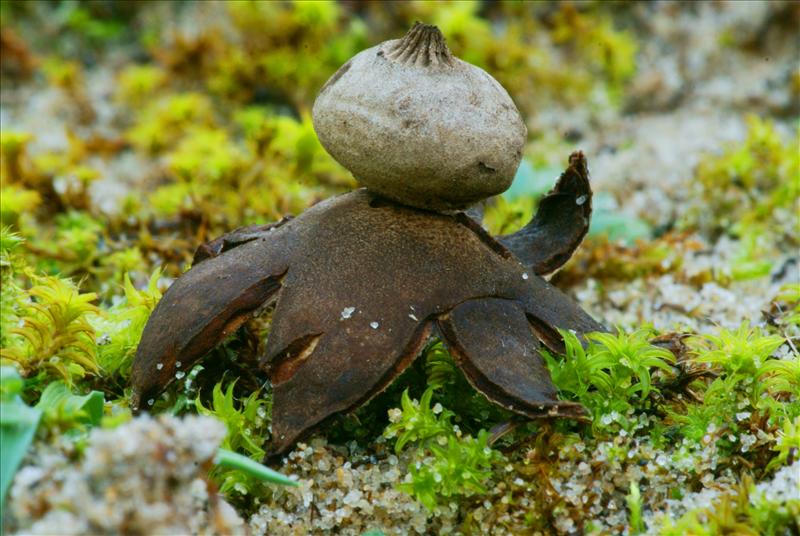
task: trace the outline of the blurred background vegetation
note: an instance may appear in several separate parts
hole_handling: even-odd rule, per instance
[[[129,271],[140,285],[146,281],[154,264],[162,264],[170,277],[179,274],[197,244],[236,226],[276,220],[328,196],[355,187],[351,176],[326,154],[316,139],[308,114],[316,93],[328,77],[355,53],[385,39],[400,37],[416,19],[439,25],[456,55],[489,71],[507,88],[528,122],[530,139],[518,182],[509,194],[493,203],[486,218],[491,231],[501,232],[525,222],[532,212],[536,195],[546,191],[567,154],[598,126],[638,105],[637,55],[649,13],[643,6],[626,2],[200,2],[9,2],[2,2],[2,80],[3,84],[2,175],[2,223],[29,239],[24,248],[40,251],[38,262],[49,273],[94,278],[96,284],[122,283],[122,274]],[[635,237],[652,236],[651,226],[634,216],[623,222],[602,213],[594,228]],[[727,167],[749,165],[740,160],[703,172],[706,191],[729,179]],[[722,27],[717,38],[741,49],[736,27]],[[762,173],[765,188],[776,181],[775,173]],[[793,190],[773,195],[784,200]],[[796,70],[790,83],[798,86]]]
[[[3,85],[26,87],[18,96],[35,115],[37,99],[59,98],[58,118],[39,118],[48,125],[34,125],[35,133],[3,128],[3,222],[30,237],[38,219],[53,221],[51,249],[52,271],[81,276],[104,271],[102,279],[120,281],[122,271],[146,271],[147,257],[154,252],[167,262],[167,272],[175,276],[197,242],[239,225],[274,220],[330,195],[354,187],[351,177],[320,148],[308,115],[318,89],[335,70],[357,52],[385,39],[401,36],[416,19],[439,24],[455,54],[492,72],[511,93],[525,115],[555,104],[599,111],[620,105],[623,85],[635,71],[636,40],[599,3],[586,6],[518,3],[232,2],[213,4],[113,2],[3,2]],[[533,160],[560,163],[564,155],[531,150]],[[530,138],[560,141],[552,132],[532,129]],[[90,237],[104,235],[102,260],[97,257]],[[45,85],[50,95],[31,95],[31,89]],[[118,238],[138,236],[137,248]]]

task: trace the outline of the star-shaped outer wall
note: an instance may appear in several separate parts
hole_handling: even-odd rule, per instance
[[[466,212],[443,214],[401,205],[361,189],[320,202],[299,216],[270,225],[241,228],[198,248],[192,268],[169,288],[148,321],[132,368],[133,408],[141,411],[173,381],[181,366],[185,371],[270,302],[275,302],[272,325],[261,362],[273,383],[272,454],[283,453],[338,413],[352,411],[386,388],[418,355],[433,334],[440,336],[470,383],[493,402],[526,417],[581,417],[584,409],[575,403],[560,401],[540,354],[540,344],[556,352],[564,351],[559,329],[573,330],[578,334],[606,329],[541,276],[561,267],[579,245],[588,229],[591,212],[591,194],[585,157],[576,151],[553,190],[541,200],[534,219],[515,234],[493,238]]]

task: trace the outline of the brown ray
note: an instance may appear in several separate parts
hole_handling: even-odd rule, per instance
[[[592,193],[589,181],[587,162],[582,152],[573,152],[569,159],[569,167],[562,173],[553,190],[540,200],[536,215],[528,224],[514,234],[497,237],[500,242],[515,254],[519,260],[536,274],[543,275],[553,272],[568,260],[580,244],[588,231],[592,209]]]
[[[584,334],[596,331],[609,331],[606,327],[595,320],[571,298],[542,278],[534,275],[529,278],[529,290],[520,300],[530,323],[538,339],[554,352],[563,353],[564,349],[563,340],[557,329],[574,331],[582,339]]]
[[[579,417],[584,414],[583,408],[578,404],[558,400],[548,371],[538,350],[539,345],[528,323],[524,310],[517,302],[491,298],[465,301],[438,322],[456,364],[462,369],[470,383],[490,400],[512,411],[533,418],[547,416]]]
[[[270,240],[265,236],[245,242],[217,256],[209,255],[183,275],[169,288],[153,312],[145,328],[133,363],[131,379],[133,390],[132,407],[137,410],[143,409],[169,385],[180,371],[187,372],[196,361],[234,331],[272,297],[280,287],[280,280],[288,269],[290,253],[289,241],[291,230],[285,226],[270,232]]]

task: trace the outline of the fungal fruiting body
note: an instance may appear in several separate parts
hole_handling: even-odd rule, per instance
[[[509,187],[520,161],[527,130],[513,101],[499,83],[483,70],[453,56],[437,27],[418,23],[401,39],[391,40],[359,53],[339,69],[324,86],[314,105],[312,116],[315,130],[322,144],[331,155],[353,174],[360,184],[377,193],[398,202],[425,209],[442,210],[464,209],[478,201],[502,192]]]
[[[273,383],[272,453],[283,453],[337,414],[352,411],[389,385],[417,356],[434,332],[439,333],[472,386],[494,402],[526,417],[581,416],[581,406],[559,400],[539,350],[564,350],[559,329],[583,333],[605,329],[541,276],[564,264],[588,231],[592,196],[585,157],[576,151],[553,190],[541,200],[532,222],[510,236],[492,237],[467,213],[454,211],[507,188],[519,162],[526,129],[506,92],[486,73],[451,56],[437,28],[418,24],[402,40],[390,41],[357,55],[326,84],[314,108],[315,127],[325,147],[367,187],[322,202],[293,219],[236,230],[198,248],[193,266],[167,290],[146,324],[132,369],[133,407],[154,399],[184,371],[266,305],[275,302],[270,331],[260,365]]]
[[[530,417],[581,415],[580,406],[559,400],[539,352],[541,344],[554,351],[564,350],[558,329],[571,329],[579,333],[605,329],[566,296],[539,276],[560,266],[582,240],[587,228],[592,203],[584,158],[577,152],[552,192],[541,200],[539,211],[530,224],[515,234],[495,239],[464,213],[442,214],[420,210],[388,201],[363,188],[322,202],[297,217],[276,224],[239,229],[199,248],[193,266],[170,287],[147,322],[132,369],[133,407],[158,396],[175,378],[179,363],[184,371],[266,305],[275,302],[270,332],[261,364],[273,383],[273,452],[283,452],[337,414],[355,409],[383,389],[415,359],[434,331],[439,331],[468,380],[489,399],[517,413]],[[583,195],[589,201],[575,202]]]

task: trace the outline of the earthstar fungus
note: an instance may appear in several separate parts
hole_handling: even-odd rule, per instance
[[[326,84],[314,109],[315,126],[324,144],[366,187],[317,204],[295,218],[268,225],[240,228],[198,248],[192,268],[170,287],[148,321],[132,368],[133,406],[142,409],[165,389],[181,368],[185,370],[270,302],[275,304],[271,329],[260,364],[273,382],[272,453],[282,453],[337,414],[356,409],[389,385],[415,359],[434,332],[441,337],[471,384],[493,402],[529,418],[554,416],[577,417],[584,413],[581,405],[560,401],[539,352],[542,344],[553,351],[564,350],[558,328],[582,333],[605,329],[571,300],[541,277],[562,265],[579,245],[589,228],[591,193],[585,157],[575,152],[553,190],[541,200],[535,219],[515,234],[493,238],[473,218],[454,210],[506,189],[519,161],[525,129],[509,97],[489,75],[451,56],[437,28],[418,24],[400,41],[390,41],[357,55]],[[445,153],[463,141],[445,116],[427,117],[419,102],[409,104],[406,120],[432,122],[418,134],[425,138],[441,122],[442,140],[410,138],[402,126],[383,133],[384,139],[367,143],[406,145],[386,160],[350,167],[351,159],[381,159],[367,148],[337,156],[337,134],[327,130],[348,115],[345,96],[339,108],[327,100],[350,73],[359,73],[364,62],[402,71],[403,84],[397,82],[395,93],[413,95],[415,86],[433,88],[427,77],[452,79],[453,72],[425,74],[431,65],[470,73],[459,82],[450,80],[453,91],[468,91],[471,77],[483,78],[511,104],[512,113],[493,101],[494,124],[484,117],[476,130],[494,138],[485,154],[468,149],[469,157],[492,163],[493,173],[481,175],[476,164],[450,161]],[[429,159],[417,170],[409,156],[418,150]],[[371,111],[363,107],[362,125],[353,128],[367,129]],[[408,65],[417,70],[415,76],[404,72]]]

